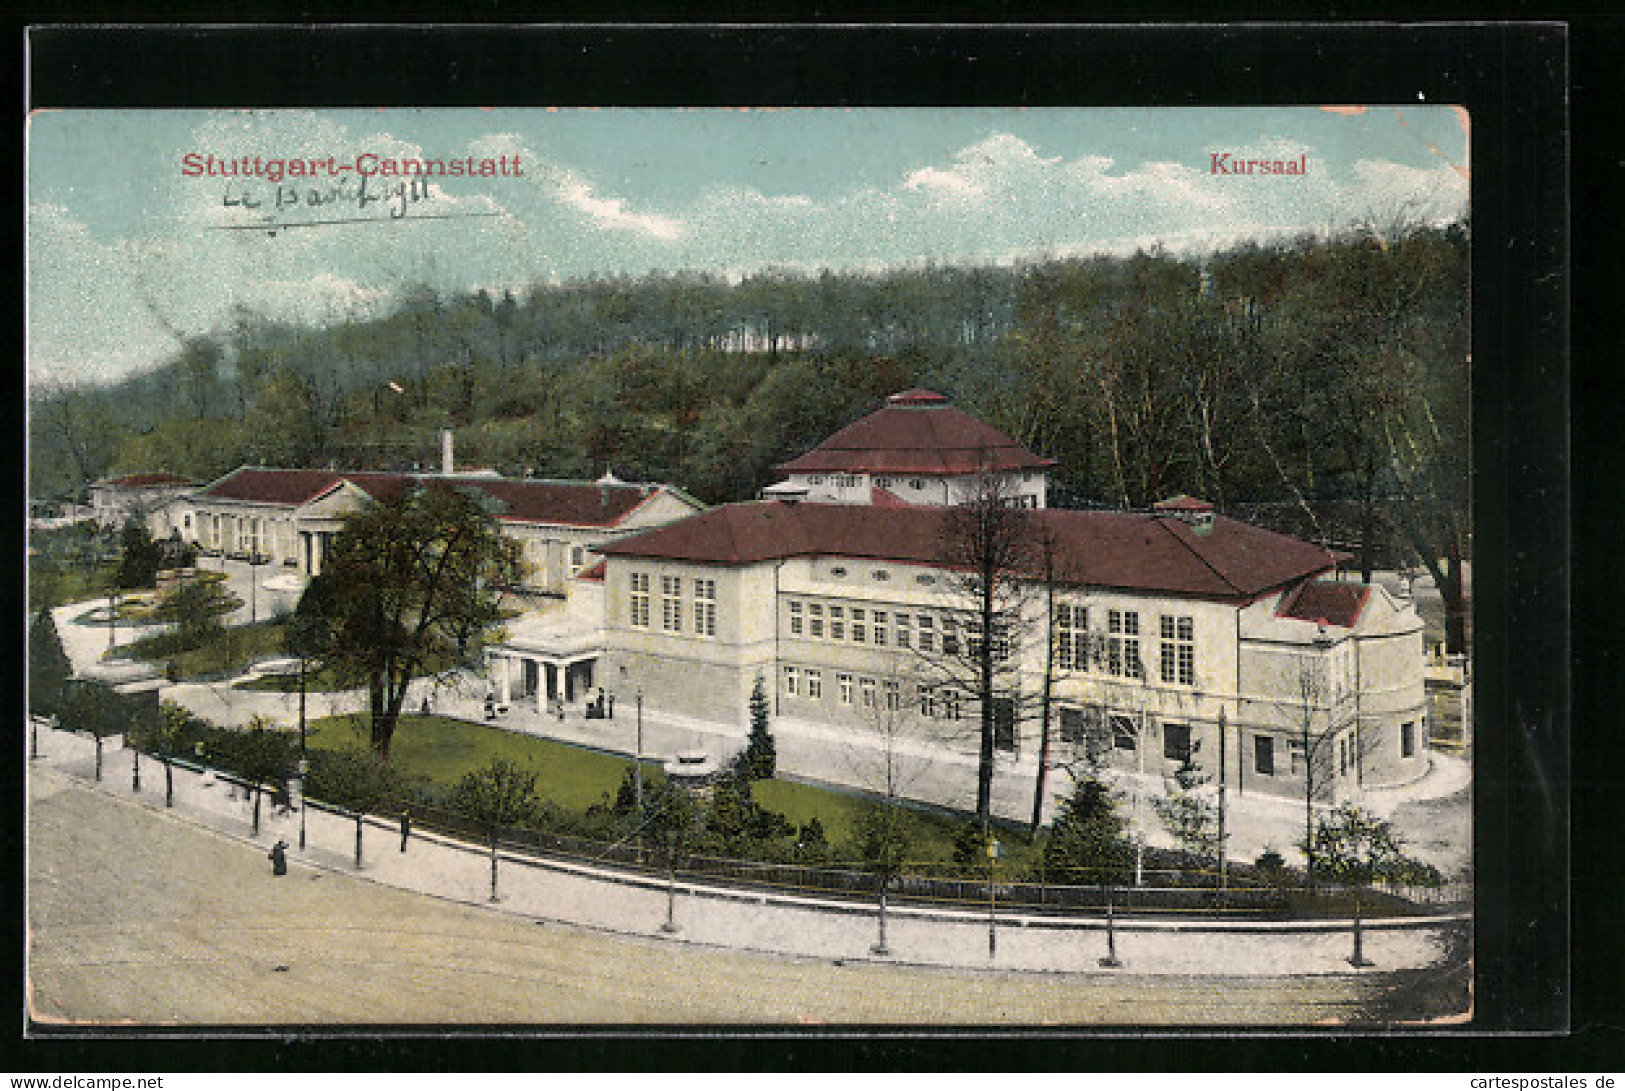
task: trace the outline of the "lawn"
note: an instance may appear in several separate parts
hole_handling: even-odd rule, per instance
[[[502,758],[537,774],[539,795],[562,808],[579,811],[615,793],[630,762],[627,757],[460,720],[412,714],[402,716],[391,747],[391,763],[408,778],[421,778],[447,788],[467,773]],[[784,816],[798,827],[817,816],[831,845],[841,846],[851,838],[854,820],[867,800],[860,794],[779,779],[753,784],[753,796],[761,805]],[[955,836],[967,819],[924,809],[913,810],[912,857],[919,860],[952,861]],[[368,744],[366,715],[346,715],[316,720],[311,727],[310,746],[331,749],[364,750]],[[1030,848],[1024,831],[999,830],[1007,864],[1023,867]],[[658,762],[645,761],[651,783],[660,775]]]
[[[625,757],[440,716],[402,715],[391,745],[390,763],[409,779],[421,778],[448,788],[469,772],[486,766],[493,760],[504,759],[537,774],[539,795],[566,809],[581,810],[615,793],[630,760]],[[363,714],[322,718],[311,725],[310,746],[338,750],[365,750],[368,745],[368,720]],[[659,770],[658,763],[645,761],[647,770]]]
[[[234,683],[233,688],[254,691],[297,693],[300,688],[300,676],[298,670],[290,673],[266,674]],[[342,692],[355,687],[342,683],[329,669],[307,670],[305,678],[306,693]]]
[[[118,650],[119,657],[147,660],[167,672],[169,662],[174,664],[173,677],[177,680],[188,680],[205,676],[231,674],[241,670],[255,660],[283,654],[283,624],[279,621],[267,621],[250,625],[226,627],[199,646],[177,650],[174,645],[175,637],[167,632],[146,637]]]

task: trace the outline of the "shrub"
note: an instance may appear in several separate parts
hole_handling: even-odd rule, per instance
[[[1439,886],[1444,878],[1437,869],[1404,853],[1404,842],[1390,822],[1346,802],[1330,813],[1322,816],[1316,824],[1314,842],[1314,872],[1316,876],[1351,885],[1367,885],[1378,882],[1407,886]]]
[[[496,759],[484,767],[467,773],[454,786],[448,801],[456,811],[488,827],[515,827],[533,822],[539,814],[541,803],[536,793],[536,773],[521,768],[506,759]]]

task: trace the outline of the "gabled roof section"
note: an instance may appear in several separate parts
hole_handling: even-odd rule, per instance
[[[599,560],[577,574],[576,579],[581,581],[600,582],[604,581],[607,568],[607,561]]]
[[[914,389],[891,396],[884,407],[842,428],[806,454],[775,467],[782,472],[914,474],[919,475],[959,475],[981,471],[1037,470],[1055,466],[1055,461],[1034,455],[1003,433],[952,405],[944,396],[928,390]]]
[[[1369,585],[1342,583],[1327,581],[1307,581],[1284,597],[1277,616],[1303,621],[1321,623],[1351,629],[1357,624],[1368,600],[1371,589]]]
[[[451,476],[374,472],[275,469],[242,467],[197,492],[197,498],[292,507],[304,505],[348,482],[376,500],[385,500],[414,485],[471,489],[496,501],[496,516],[500,521],[588,527],[614,527],[658,490],[642,485],[492,478],[480,475]]]
[[[1066,584],[1145,591],[1240,602],[1328,570],[1340,559],[1339,553],[1221,516],[1203,535],[1176,519],[1149,514],[1042,509],[1021,515],[1055,542],[1057,573]],[[934,506],[898,508],[827,504],[758,502],[726,505],[598,548],[601,554],[726,565],[742,565],[799,556],[855,557],[931,565],[945,564],[945,538],[955,509]],[[1039,571],[1035,557],[1029,575]]]
[[[244,466],[231,472],[195,493],[197,499],[211,499],[286,506],[296,506],[309,502],[328,491],[343,480],[343,476],[333,471],[273,469]]]
[[[475,489],[499,501],[501,505],[496,517],[501,521],[595,527],[611,527],[617,525],[655,491],[639,485],[479,478],[440,478],[448,484]]]

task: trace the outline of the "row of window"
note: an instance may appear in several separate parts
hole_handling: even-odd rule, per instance
[[[1141,633],[1140,618],[1138,611],[1107,609],[1104,634],[1091,629],[1089,607],[1062,603],[1054,609],[1057,640],[1057,667],[1064,671],[1103,671],[1111,676],[1138,679],[1146,677],[1141,653]],[[1159,664],[1161,681],[1165,684],[1191,686],[1195,684],[1195,646],[1193,617],[1180,615],[1161,615],[1159,629],[1160,647]]]
[[[792,599],[787,601],[788,631],[791,636],[877,647],[893,647],[957,656],[967,640],[973,653],[976,646],[976,633],[952,616],[914,611],[908,612],[828,602]],[[995,650],[1002,657],[1009,654],[1009,641],[1006,635]]]
[[[910,698],[922,718],[943,721],[960,721],[965,718],[969,697],[953,687],[909,684],[906,688],[898,682],[845,672],[834,672],[833,699],[841,706],[872,711],[900,712]],[[824,669],[795,665],[784,665],[782,691],[786,698],[820,701],[825,699],[825,673]],[[993,712],[994,747],[1002,751],[1016,751],[1018,744],[1014,700],[996,697]]]
[[[1088,746],[1095,733],[1091,728],[1102,714],[1099,710],[1061,709],[1059,726],[1062,742]],[[1131,752],[1138,748],[1140,735],[1137,716],[1107,712],[1104,716],[1113,749]],[[1185,762],[1191,755],[1191,730],[1188,724],[1164,722],[1162,726],[1164,759]],[[1277,773],[1277,738],[1266,733],[1253,736],[1253,772],[1271,777]],[[1333,758],[1339,776],[1347,776],[1357,763],[1356,739],[1351,732],[1337,737]],[[1286,739],[1290,775],[1302,777],[1307,766],[1306,747],[1301,738]],[[1400,743],[1401,757],[1411,757],[1415,751],[1418,725],[1413,721],[1401,724]]]
[[[711,637],[716,636],[717,600],[715,579],[695,578],[688,581],[690,588],[689,629],[684,629],[684,577],[662,575],[660,579],[660,627],[662,631],[675,633],[689,631],[698,636]],[[631,627],[647,629],[651,627],[651,598],[652,578],[649,573],[630,573],[628,622]]]

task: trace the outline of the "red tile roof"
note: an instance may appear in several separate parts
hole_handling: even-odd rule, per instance
[[[598,527],[616,525],[648,497],[649,489],[638,485],[604,485],[589,483],[369,472],[273,469],[242,467],[198,492],[197,497],[294,507],[313,501],[343,482],[349,482],[376,499],[383,499],[416,482],[476,489],[499,502],[497,516],[503,522],[526,522]]]
[[[607,561],[600,560],[579,572],[576,577],[579,580],[585,581],[602,582],[605,578],[607,567]]]
[[[1324,548],[1220,516],[1209,531],[1201,534],[1178,519],[1147,514],[1043,509],[1023,514],[1057,544],[1056,566],[1064,583],[1152,591],[1241,602],[1329,569],[1341,556]],[[943,564],[947,519],[954,509],[941,507],[892,508],[805,503],[756,502],[721,506],[666,526],[600,547],[599,552],[612,556],[657,558],[725,565],[739,565],[799,556],[855,557],[932,565]]]
[[[870,504],[879,507],[908,507],[912,506],[908,501],[890,490],[879,486],[872,486],[870,492]]]
[[[162,472],[131,474],[107,481],[108,485],[125,488],[137,488],[171,486],[189,486],[195,483],[188,478],[180,475]]]
[[[1350,628],[1357,623],[1370,594],[1370,585],[1319,581],[1309,581],[1284,598],[1278,616]]]
[[[940,475],[973,473],[983,469],[1000,471],[1051,468],[1056,462],[1028,452],[1007,435],[955,407],[942,395],[918,389],[891,396],[886,406],[841,429],[807,453],[776,467],[782,472],[857,473]]]

